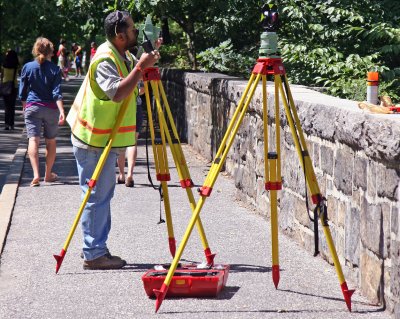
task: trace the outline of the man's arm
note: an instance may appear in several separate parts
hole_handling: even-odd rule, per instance
[[[114,102],[119,102],[126,98],[136,86],[140,79],[141,79],[143,70],[147,68],[152,67],[157,61],[160,57],[158,51],[154,51],[150,53],[143,53],[139,61],[133,69],[126,78],[122,79],[119,84],[118,89],[113,99]]]

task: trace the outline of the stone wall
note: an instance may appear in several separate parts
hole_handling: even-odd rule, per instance
[[[399,212],[400,158],[400,115],[375,115],[359,110],[355,102],[331,97],[294,84],[291,89],[322,193],[327,199],[331,231],[346,278],[352,279],[371,302],[385,306],[400,317],[400,245]],[[165,88],[182,140],[186,141],[210,161],[214,156],[247,82],[240,79],[219,74],[201,73],[189,73],[178,70],[165,69],[162,73]],[[269,196],[264,189],[264,169],[262,107],[261,85],[257,89],[227,159],[225,169],[234,177],[238,196],[269,217]],[[294,238],[308,250],[314,251],[313,226],[307,215],[305,200],[305,180],[282,106],[280,113],[283,189],[280,193],[280,203],[279,220],[281,231]],[[268,108],[269,144],[273,145],[276,131],[273,107]],[[322,232],[319,236],[321,255],[332,264]],[[273,86],[268,83],[268,105],[274,106]]]

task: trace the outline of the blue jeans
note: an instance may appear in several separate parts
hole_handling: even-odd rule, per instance
[[[106,244],[111,227],[111,219],[110,202],[114,194],[115,184],[115,170],[118,153],[114,151],[110,151],[109,155],[95,186],[92,190],[91,194],[82,214],[81,223],[83,234],[83,251],[85,260],[93,260],[106,254],[107,245]],[[79,178],[79,183],[82,190],[82,197],[83,199],[88,189],[87,183],[91,178],[101,155],[103,150],[89,150],[73,146],[73,151],[76,159]]]

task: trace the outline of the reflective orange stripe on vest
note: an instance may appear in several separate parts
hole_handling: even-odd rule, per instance
[[[81,125],[85,128],[92,132],[94,134],[111,134],[112,130],[113,129],[101,129],[93,127],[84,120],[82,118],[78,117],[78,119]],[[131,125],[133,126],[128,126],[120,127],[118,131],[120,133],[124,133],[135,132],[136,130],[136,125]]]

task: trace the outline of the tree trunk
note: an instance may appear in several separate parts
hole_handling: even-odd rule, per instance
[[[194,25],[191,21],[186,24],[186,30],[185,30],[188,36],[188,56],[194,70],[197,70],[197,66],[196,49],[196,35],[194,27]]]
[[[161,21],[161,30],[163,39],[163,43],[165,44],[169,44],[171,43],[171,39],[169,29],[168,19],[166,16],[162,16]]]

